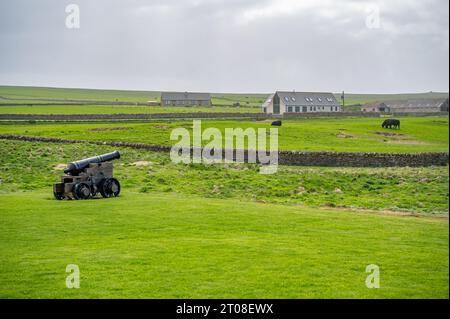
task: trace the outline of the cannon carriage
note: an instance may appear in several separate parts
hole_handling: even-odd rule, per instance
[[[53,190],[54,195],[57,200],[68,199],[82,200],[95,197],[99,192],[103,198],[117,197],[120,193],[120,184],[118,180],[113,177],[113,165],[112,160],[120,158],[120,153],[117,151],[114,152],[76,161],[69,164],[64,171],[65,175],[61,177],[61,183],[54,183]]]

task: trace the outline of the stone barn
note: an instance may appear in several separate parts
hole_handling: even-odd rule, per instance
[[[390,109],[388,105],[387,105],[383,102],[373,102],[371,103],[365,104],[365,105],[361,107],[361,111],[364,112],[370,112],[389,113],[390,111]]]
[[[210,106],[212,105],[211,101],[211,97],[209,93],[182,92],[161,92],[161,106]]]
[[[364,105],[361,109],[364,112],[406,113],[428,113],[449,112],[449,99],[419,99],[417,100],[401,100],[395,101],[375,102]]]
[[[332,93],[311,92],[281,91],[277,91],[268,98],[262,106],[262,112],[269,114],[302,113],[331,112],[339,112],[342,110],[340,105]]]

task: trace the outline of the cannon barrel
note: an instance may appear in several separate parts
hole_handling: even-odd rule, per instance
[[[89,164],[94,163],[100,163],[120,158],[120,154],[117,150],[113,152],[109,153],[92,157],[73,162],[68,164],[67,168],[63,172],[67,174],[71,173],[78,172],[89,166]]]

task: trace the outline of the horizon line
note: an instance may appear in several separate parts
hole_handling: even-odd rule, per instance
[[[242,95],[249,94],[268,95],[272,94],[276,92],[308,92],[312,93],[317,92],[324,92],[336,94],[342,94],[342,91],[338,92],[318,90],[316,91],[303,91],[294,89],[288,90],[282,90],[278,89],[273,91],[269,93],[265,92],[232,92],[206,91],[174,90],[166,90],[126,89],[114,88],[92,87],[64,86],[65,87],[57,86],[33,85],[7,84],[0,84],[0,87],[14,87],[37,88],[60,89],[87,90],[119,91],[142,92],[198,92],[214,94],[238,94]],[[443,91],[417,91],[389,93],[371,93],[365,92],[363,93],[347,92],[344,94],[365,95],[389,95],[412,94],[427,94],[431,93],[440,94],[449,94],[449,92]]]

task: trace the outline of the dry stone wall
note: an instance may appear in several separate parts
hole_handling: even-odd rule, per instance
[[[449,164],[449,153],[443,152],[413,153],[375,153],[353,152],[311,152],[279,151],[278,157],[279,164],[284,165],[313,166],[346,167],[402,167],[445,166]],[[35,142],[58,143],[80,143],[100,145],[107,145],[115,147],[127,147],[149,151],[169,153],[171,149],[170,146],[112,141],[112,142],[91,141],[41,137],[10,135],[0,135],[0,139]],[[248,151],[244,151],[244,161],[246,162],[249,155]],[[233,149],[234,159],[236,159],[236,150]],[[189,152],[193,153],[192,147]]]

